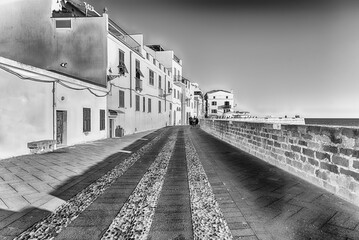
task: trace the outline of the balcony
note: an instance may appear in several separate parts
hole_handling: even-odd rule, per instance
[[[143,89],[143,81],[141,79],[137,78],[136,79],[135,90],[138,91],[140,91],[140,93]]]
[[[163,97],[164,97],[164,90],[162,89],[158,89],[158,96]]]
[[[136,41],[120,27],[114,22],[110,19],[109,18],[108,29],[109,33],[117,39],[123,43],[127,46],[141,55],[141,45]]]
[[[175,55],[174,54],[173,59],[174,61],[181,65],[182,65],[182,63],[180,59]]]
[[[190,81],[182,76],[180,75],[175,75],[173,78],[174,83],[178,86],[182,86],[180,85],[183,84],[187,87],[190,84],[188,84]]]
[[[225,109],[230,109],[231,107],[231,105],[220,105],[222,106],[218,106],[218,108]]]

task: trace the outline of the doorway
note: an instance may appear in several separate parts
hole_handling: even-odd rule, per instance
[[[173,124],[175,127],[176,123],[176,109],[174,112],[174,124]]]
[[[56,111],[56,140],[58,145],[66,145],[67,141],[67,111]]]
[[[112,138],[114,137],[114,119],[109,119],[109,137]]]

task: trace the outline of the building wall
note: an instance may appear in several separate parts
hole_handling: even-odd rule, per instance
[[[175,117],[173,119],[173,125],[180,125],[182,124],[181,103],[182,88],[177,85],[178,84],[173,84],[173,89],[174,89],[172,93],[173,107],[173,108],[176,113],[174,113]]]
[[[0,132],[0,158],[4,158],[31,153],[27,147],[27,143],[35,141],[44,140],[56,139],[56,111],[67,111],[66,145],[71,145],[88,141],[106,138],[106,130],[99,131],[99,109],[107,109],[105,97],[99,98],[90,93],[86,88],[90,88],[96,93],[100,95],[105,95],[106,89],[82,82],[68,77],[3,58],[0,58],[0,115],[1,119]],[[83,107],[91,108],[91,131],[87,133],[83,133]],[[54,84],[55,80],[60,82]],[[61,84],[71,87],[71,88],[66,87]]]
[[[38,140],[53,139],[52,87],[52,83],[43,83],[23,80],[1,69],[0,70],[0,143],[0,159],[21,155],[30,153],[26,143]]]
[[[72,26],[71,29],[55,29],[55,22],[64,18],[51,19],[51,26],[54,33],[54,37],[52,43],[52,57],[50,61],[51,65],[46,65],[50,63],[44,63],[42,67],[76,77],[89,82],[97,84],[102,86],[106,86],[107,46],[107,14],[104,14],[104,17],[98,17],[70,18]],[[61,67],[61,63],[65,63],[67,63],[66,67]]]
[[[232,111],[234,102],[233,97],[233,95],[234,94],[221,91],[217,91],[219,92],[207,93],[207,97],[208,115],[209,117],[214,116],[222,116],[224,112],[224,110],[221,106],[225,105],[226,104],[224,103],[228,101],[230,106],[229,110]],[[217,110],[217,113],[212,113],[212,110]],[[212,105],[213,102],[216,102],[216,105]]]
[[[327,190],[359,206],[359,129],[352,128],[338,127],[292,125],[245,122],[239,122],[220,120],[203,120],[201,123],[202,129],[223,140],[269,163],[285,170],[301,178]]]
[[[109,83],[113,83],[111,94],[108,98],[108,108],[124,112],[115,118],[115,126],[121,126],[124,130],[125,135],[137,132],[164,127],[170,125],[171,119],[169,105],[172,99],[168,96],[159,96],[159,75],[161,78],[163,93],[167,93],[167,81],[172,79],[159,68],[158,60],[154,66],[152,59],[148,60],[137,54],[112,36],[109,36],[108,41],[108,70],[110,67],[113,71],[117,71],[117,66],[119,62],[119,58],[118,53],[120,48],[125,54],[125,64],[129,72],[123,76],[116,78]],[[144,77],[141,77],[142,81],[142,91],[136,91],[135,87],[136,81],[136,60],[140,60],[140,67]],[[119,90],[124,91],[125,93],[125,108],[119,108]],[[149,84],[149,72],[150,68],[154,73],[154,85]],[[136,96],[140,96],[140,107],[139,111],[136,111]],[[148,111],[148,99],[151,99],[151,112]],[[145,111],[143,111],[143,98],[145,98]],[[159,100],[161,103],[161,113],[159,113]]]
[[[55,97],[56,105],[56,110],[63,111],[67,111],[67,132],[66,130],[67,139],[66,144],[67,146],[90,141],[107,138],[107,127],[106,125],[104,130],[100,130],[100,109],[106,111],[107,105],[106,97],[97,97],[89,92],[88,90],[76,90],[70,89],[59,84],[56,84],[56,93]],[[87,132],[83,132],[83,108],[91,108],[91,131]],[[100,95],[105,95],[103,92],[97,91],[93,91]],[[71,85],[71,87],[80,88],[84,87]],[[105,119],[105,122],[107,126],[107,118]]]
[[[52,1],[46,0],[34,0],[30,1],[22,0],[1,2],[1,7],[3,11],[0,17],[0,28],[3,32],[0,36],[0,56],[43,69],[53,70],[85,80],[102,86],[106,86],[106,74],[105,70],[107,57],[106,54],[107,18],[106,14],[102,17],[71,18],[72,24],[71,29],[56,29],[55,24],[56,19],[52,18]],[[66,67],[61,67],[60,63],[67,63]]]

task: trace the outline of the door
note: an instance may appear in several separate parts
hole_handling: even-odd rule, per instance
[[[174,124],[173,124],[175,127],[176,123],[176,109],[174,112]]]
[[[112,138],[114,137],[114,133],[113,135],[114,129],[114,120],[113,119],[109,119],[109,137]]]
[[[65,145],[66,144],[67,126],[67,112],[65,111],[56,111],[56,136],[57,144],[61,145]]]

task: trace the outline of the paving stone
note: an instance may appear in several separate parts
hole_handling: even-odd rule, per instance
[[[252,229],[248,228],[243,228],[245,229],[231,229],[231,231],[234,237],[235,236],[255,236],[255,234]]]

